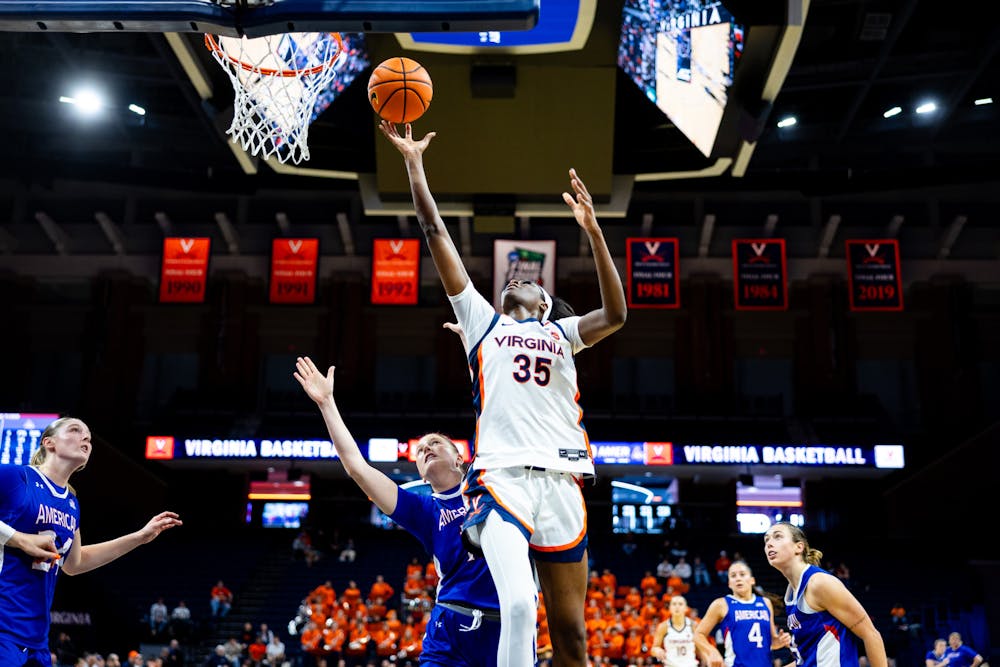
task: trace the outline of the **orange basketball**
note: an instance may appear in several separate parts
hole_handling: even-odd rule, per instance
[[[433,96],[433,88],[431,79],[425,68],[416,61],[406,57],[392,57],[376,66],[368,81],[368,94],[370,103],[375,111],[380,117],[393,123],[409,123],[419,118],[428,108]]]

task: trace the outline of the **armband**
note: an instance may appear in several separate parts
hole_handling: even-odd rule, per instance
[[[11,526],[0,520],[0,547],[5,546],[7,543],[14,535],[17,531]]]

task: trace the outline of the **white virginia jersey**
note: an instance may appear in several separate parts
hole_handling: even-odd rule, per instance
[[[673,624],[672,619],[667,618],[667,630],[663,640],[663,646],[665,653],[663,663],[668,667],[698,667],[699,662],[696,656],[694,637],[694,622],[689,618],[684,618],[684,627],[678,631]]]
[[[543,323],[535,319],[520,321],[499,313],[475,289],[470,281],[462,292],[449,298],[470,347],[466,349],[473,377],[473,398],[477,422],[472,468],[477,470],[519,466],[535,466],[552,470],[593,475],[594,467],[588,437],[582,422],[574,354],[587,347],[581,340],[578,330],[579,316]]]

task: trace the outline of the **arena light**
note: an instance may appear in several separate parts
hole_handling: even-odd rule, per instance
[[[793,126],[797,124],[797,118],[793,116],[790,116],[783,118],[777,122],[777,127],[781,128],[785,128]]]
[[[72,96],[60,96],[59,101],[62,103],[74,105],[82,114],[90,116],[97,114],[104,108],[105,103],[102,97],[93,89],[82,89]]]
[[[916,107],[915,111],[919,114],[924,114],[931,113],[937,110],[936,102],[928,101],[930,102],[925,102]]]
[[[898,115],[902,112],[902,108],[898,106],[894,106],[883,113],[883,117],[887,119]]]
[[[135,104],[131,104],[127,107],[130,111],[140,116],[144,116],[146,114],[146,110],[142,107]]]
[[[978,106],[986,105],[994,103],[992,97],[988,97],[984,98],[975,99],[974,104]]]

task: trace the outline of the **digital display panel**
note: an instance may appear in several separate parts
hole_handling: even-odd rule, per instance
[[[390,517],[380,510],[376,504],[372,502],[370,510],[370,521],[371,525],[379,529],[390,530],[402,529],[399,525],[394,522]],[[416,479],[400,484],[400,488],[421,495],[431,495],[433,491],[430,484],[420,479]]]
[[[673,506],[679,502],[678,483],[677,478],[626,477],[612,481],[612,527],[614,533],[660,534],[671,527],[674,514]]]
[[[267,502],[263,504],[261,516],[263,528],[300,528],[309,511],[309,502]]]
[[[59,418],[59,414],[43,413],[0,413],[0,465],[28,465],[32,454],[40,445],[42,434],[47,426],[53,421]]]
[[[642,91],[706,157],[711,156],[727,104],[736,66],[743,49],[745,26],[735,23],[731,12],[720,2],[704,2],[700,0],[625,0],[617,63]]]
[[[487,30],[476,32],[423,32],[407,33],[396,35],[400,43],[406,49],[455,53],[486,51],[510,53],[543,53],[581,48],[589,34],[597,1],[593,0],[546,0],[540,3],[538,21],[534,28],[529,30],[511,31]]]
[[[330,105],[357,77],[371,65],[367,52],[365,37],[363,33],[341,33],[344,49],[346,55],[335,65],[336,71],[333,79],[325,90],[320,93],[312,111],[310,123],[316,120]],[[322,64],[319,60],[317,54],[323,53],[322,44],[316,44],[314,47],[304,50],[303,61],[295,63],[297,69],[307,69]],[[327,32],[317,33],[299,33],[315,36],[317,40],[332,39]]]
[[[786,521],[801,527],[805,522],[805,507],[802,487],[797,483],[782,480],[780,476],[766,477],[755,476],[752,483],[748,484],[737,480],[736,493],[737,526],[740,533],[747,534],[764,534],[775,522]]]
[[[304,479],[293,481],[251,481],[249,487],[248,500],[258,500],[307,501],[311,499],[311,486],[309,481]]]

